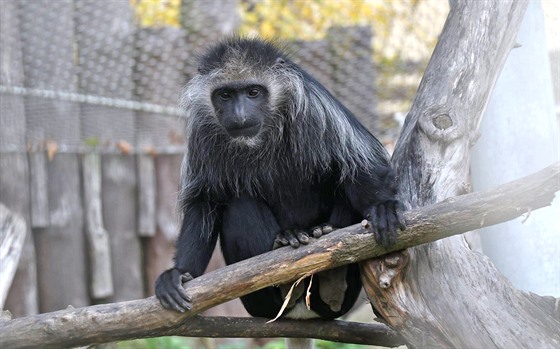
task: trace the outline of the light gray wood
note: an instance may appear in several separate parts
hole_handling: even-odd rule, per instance
[[[186,319],[175,328],[166,328],[160,329],[149,336],[173,336],[235,338],[269,338],[303,336],[312,334],[317,338],[331,341],[372,345],[384,347],[397,347],[404,343],[401,337],[387,326],[382,324],[368,324],[337,320],[332,321],[310,320],[305,321],[291,320],[279,320],[273,323],[266,323],[267,319],[259,318],[194,316]],[[46,343],[40,343],[41,348],[47,349],[74,348],[82,343],[95,342],[95,335],[86,334],[87,338],[69,336],[61,340],[56,342],[50,340]],[[89,308],[85,311],[93,318],[100,318],[103,311],[121,311],[129,312],[138,302],[131,306],[120,302],[117,307],[110,310],[104,305]],[[74,322],[74,315],[62,311],[48,315],[57,328],[63,317]],[[34,349],[35,341],[26,340],[16,344],[9,338],[4,342],[10,344],[12,349]],[[122,340],[133,338],[134,334],[128,335],[123,331],[114,336],[116,340]],[[37,322],[43,323],[45,314],[37,318]],[[249,348],[252,346],[232,346],[236,348]],[[113,347],[109,345],[96,345],[96,347]],[[140,310],[136,308],[137,314],[141,314]],[[78,348],[90,348],[90,345]]]
[[[469,149],[478,137],[478,126],[494,84],[507,57],[514,47],[516,34],[527,6],[527,1],[476,1],[456,0],[452,8],[419,88],[415,101],[407,118],[393,156],[402,196],[409,208],[417,208],[463,194],[469,190]],[[560,343],[558,314],[554,306],[538,307],[532,297],[516,289],[501,275],[487,258],[470,250],[462,235],[409,249],[410,261],[400,272],[396,273],[390,287],[386,287],[376,279],[375,269],[382,266],[390,268],[389,264],[372,261],[365,270],[370,272],[365,282],[372,303],[384,319],[402,334],[412,347],[449,348],[557,348]],[[529,211],[533,204],[518,206],[520,211]],[[499,205],[510,206],[510,199],[503,199]],[[484,214],[479,219],[482,226],[489,216]],[[464,195],[447,200],[457,203]],[[528,196],[539,195],[534,192],[526,192]]]
[[[19,319],[0,321],[0,346],[12,348],[31,348],[38,346],[46,348],[57,348],[115,341],[124,339],[176,334],[198,336],[200,332],[188,330],[189,317],[218,304],[268,286],[285,283],[320,271],[397,251],[420,244],[424,244],[482,226],[495,224],[518,217],[524,213],[518,207],[530,207],[534,210],[550,205],[560,187],[557,179],[560,174],[560,162],[534,174],[487,191],[459,196],[437,204],[429,205],[406,212],[405,216],[408,227],[399,237],[395,245],[388,251],[376,243],[373,233],[360,224],[337,230],[298,249],[287,247],[254,257],[201,276],[187,283],[185,288],[193,301],[192,310],[183,314],[163,309],[155,297],[139,300],[95,306],[79,309],[71,309]],[[539,312],[541,326],[556,325],[551,329],[557,329],[560,310],[556,307],[557,299],[525,294],[516,290],[513,296],[524,295],[532,299],[531,310]],[[558,343],[560,334],[556,330],[538,342],[546,344]],[[321,338],[325,335],[323,325],[311,329],[304,335]],[[223,329],[212,335],[218,336],[229,331]],[[301,332],[290,332],[293,336],[302,337]],[[265,333],[268,325],[261,325]],[[554,347],[549,344],[539,347]],[[289,335],[279,332],[278,336]],[[457,324],[444,324],[449,327]],[[327,326],[328,322],[321,321]]]
[[[18,265],[20,256],[22,251],[27,231],[27,225],[24,219],[20,216],[11,211],[4,205],[0,201],[0,309],[4,308],[5,301]]]
[[[106,228],[110,234],[111,253],[114,290],[112,301],[119,301],[140,298],[144,297],[143,264],[141,244],[137,233],[136,206],[136,178],[134,172],[135,166],[134,157],[127,155],[104,155],[102,159],[102,176],[103,180],[102,195],[103,215]]]
[[[86,229],[86,235],[88,243],[88,250],[90,273],[90,283],[89,287],[92,298],[97,299],[106,298],[112,296],[114,291],[111,267],[111,249],[109,235],[103,224],[101,198],[101,174],[100,155],[96,153],[88,153],[83,156],[82,162],[83,180],[83,196],[85,213]]]
[[[157,277],[165,270],[169,268],[174,264],[172,260],[175,249],[175,243],[179,229],[179,217],[176,205],[177,197],[177,193],[179,186],[179,177],[182,155],[178,154],[172,155],[158,155],[155,160],[157,198],[156,207],[157,226],[156,235],[147,241],[146,246],[145,265],[147,282],[148,294],[154,294],[154,287]]]
[[[35,244],[38,261],[37,270],[39,285],[40,311],[47,311],[64,308],[69,304],[80,306],[89,304],[87,285],[86,260],[84,250],[83,221],[79,163],[78,154],[67,152],[80,146],[80,130],[79,107],[76,103],[28,96],[25,103],[26,112],[27,142],[33,149],[45,149],[46,144],[56,145],[59,151],[51,153],[46,165],[48,195],[49,227],[34,229]],[[77,92],[77,79],[75,63],[73,0],[50,1],[18,1],[21,31],[24,35],[22,44],[25,82],[25,87],[48,89],[71,92]]]
[[[92,140],[113,149],[120,149],[121,153],[101,154],[101,167],[102,183],[101,187],[103,224],[110,237],[113,284],[114,292],[110,300],[117,301],[139,298],[143,296],[142,248],[137,232],[137,220],[136,216],[137,198],[136,192],[137,186],[135,157],[132,153],[135,145],[135,114],[131,110],[83,104],[81,108],[82,136],[84,140]],[[114,98],[131,99],[134,86],[132,79],[134,62],[133,55],[134,27],[132,21],[132,11],[129,1],[125,0],[103,2],[103,11],[99,11],[101,3],[92,0],[76,1],[76,16],[78,55],[81,67],[79,88],[82,93]],[[103,153],[103,145],[95,149]]]
[[[30,207],[31,209],[31,221],[32,227],[46,227],[50,225],[49,218],[48,193],[48,189],[47,159],[47,155],[45,151],[31,149],[31,150],[28,154],[29,170],[32,174],[29,181],[31,201]]]
[[[22,217],[27,223],[27,232],[20,260],[6,303],[6,307],[15,317],[38,313],[36,267],[35,250],[30,229],[30,214],[29,169],[26,153],[26,144],[25,131],[26,119],[23,96],[0,94],[0,200],[11,210]],[[0,67],[0,84],[11,86],[23,86],[23,64],[19,14],[16,0],[0,1]]]
[[[156,182],[155,173],[154,156],[149,154],[139,154],[136,159],[137,163],[138,191],[138,235],[144,237],[153,237],[156,233]]]

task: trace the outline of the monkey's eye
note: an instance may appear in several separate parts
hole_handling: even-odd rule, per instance
[[[231,94],[225,91],[223,91],[219,93],[219,97],[223,100],[225,101],[231,99]]]
[[[253,88],[249,90],[248,95],[249,98],[253,98],[257,97],[260,93],[260,90],[257,88]]]

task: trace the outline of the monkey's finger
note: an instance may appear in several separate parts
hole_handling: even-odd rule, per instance
[[[166,294],[161,297],[161,301],[163,306],[167,309],[174,310],[178,312],[184,312],[184,310],[175,302],[173,298],[170,294]]]
[[[289,245],[289,241],[287,240],[282,232],[280,232],[276,237],[273,243],[273,249],[275,249],[283,247]]]
[[[377,206],[377,221],[376,223],[377,227],[381,234],[385,234],[387,231],[387,218],[386,216],[387,214],[385,205],[381,205]]]
[[[169,293],[170,298],[172,299],[173,308],[181,312],[183,312],[187,310],[190,310],[192,306],[190,302],[190,298],[187,294],[187,299],[184,298],[184,294],[177,289],[175,289]]]
[[[387,216],[387,224],[388,228],[387,237],[388,246],[392,246],[396,241],[397,235],[397,219],[396,212],[390,212]]]
[[[328,224],[325,224],[322,228],[322,230],[321,228],[323,234],[328,234],[335,230],[335,229],[332,225]]]
[[[183,284],[193,279],[193,277],[188,273],[181,274],[177,273],[174,273],[172,283],[173,287],[169,293],[173,299],[179,302],[183,301],[188,303],[191,302],[191,298],[188,294]]]
[[[378,244],[382,244],[382,237],[378,230],[374,227],[372,225],[372,229],[374,236],[375,239]]]
[[[370,209],[369,214],[366,218],[367,220],[371,222],[371,224],[373,227],[377,227],[377,208],[376,206],[372,206]]]
[[[406,228],[406,223],[404,213],[404,205],[400,202],[398,202],[395,209],[397,217],[399,229],[401,230],[405,230]]]
[[[168,300],[168,296],[166,295],[162,295],[164,296],[159,297],[160,304],[166,309],[170,309],[172,308]]]
[[[292,231],[288,230],[287,229],[284,233],[285,237],[288,239],[289,243],[293,248],[297,248],[300,246],[300,242],[299,241]]]
[[[309,243],[309,238],[308,234],[304,231],[296,231],[295,233],[297,238],[300,243],[305,245]]]
[[[385,205],[379,205],[377,208],[377,227],[379,231],[381,238],[381,243],[383,247],[387,248],[390,244],[388,217],[388,213],[386,209]]]
[[[312,229],[312,233],[313,237],[318,238],[320,238],[323,234],[322,227],[318,226]]]

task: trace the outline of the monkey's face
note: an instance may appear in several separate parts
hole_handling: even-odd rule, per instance
[[[231,83],[222,86],[214,90],[211,97],[213,106],[217,119],[230,136],[234,138],[251,138],[256,136],[259,132],[266,115],[270,112],[269,101],[269,93],[266,87],[257,84],[237,83]]]

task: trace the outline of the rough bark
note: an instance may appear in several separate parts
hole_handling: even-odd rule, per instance
[[[193,310],[185,314],[164,310],[154,297],[140,300],[70,309],[0,322],[0,347],[13,348],[54,348],[78,346],[87,344],[109,342],[133,338],[177,334],[190,336],[195,334],[188,332],[178,332],[178,327],[189,322],[188,318],[218,304],[268,286],[287,282],[326,269],[370,258],[477,228],[511,219],[525,213],[528,206],[534,209],[549,205],[559,187],[560,164],[555,164],[534,175],[507,184],[486,192],[467,194],[436,204],[409,211],[405,214],[408,226],[407,230],[401,233],[395,247],[389,251],[376,244],[372,233],[359,224],[336,231],[297,249],[283,248],[238,263],[204,275],[189,282],[186,287],[193,300]],[[543,313],[543,324],[558,315],[554,300],[536,296],[531,306],[532,311]],[[320,337],[321,325],[305,334],[309,337]],[[290,334],[278,332],[275,336],[290,336]],[[518,305],[510,305],[518,310]],[[482,268],[489,268],[487,263]],[[296,337],[302,334],[291,334]],[[520,294],[514,290],[514,295]]]
[[[374,306],[387,323],[400,332],[412,347],[511,348],[557,348],[560,343],[558,310],[539,306],[532,296],[517,290],[495,269],[489,259],[470,250],[462,236],[455,237],[416,247],[400,255],[363,264],[364,283]],[[400,191],[409,208],[417,208],[461,194],[469,190],[469,149],[477,139],[479,123],[494,84],[509,53],[515,44],[514,40],[528,1],[455,1],[426,72],[394,153],[393,160],[400,183]],[[449,224],[462,224],[466,217],[454,217]],[[533,205],[520,205],[517,209],[530,212]],[[488,216],[483,214],[478,217],[483,224]],[[501,205],[510,205],[510,201],[503,201]]]

